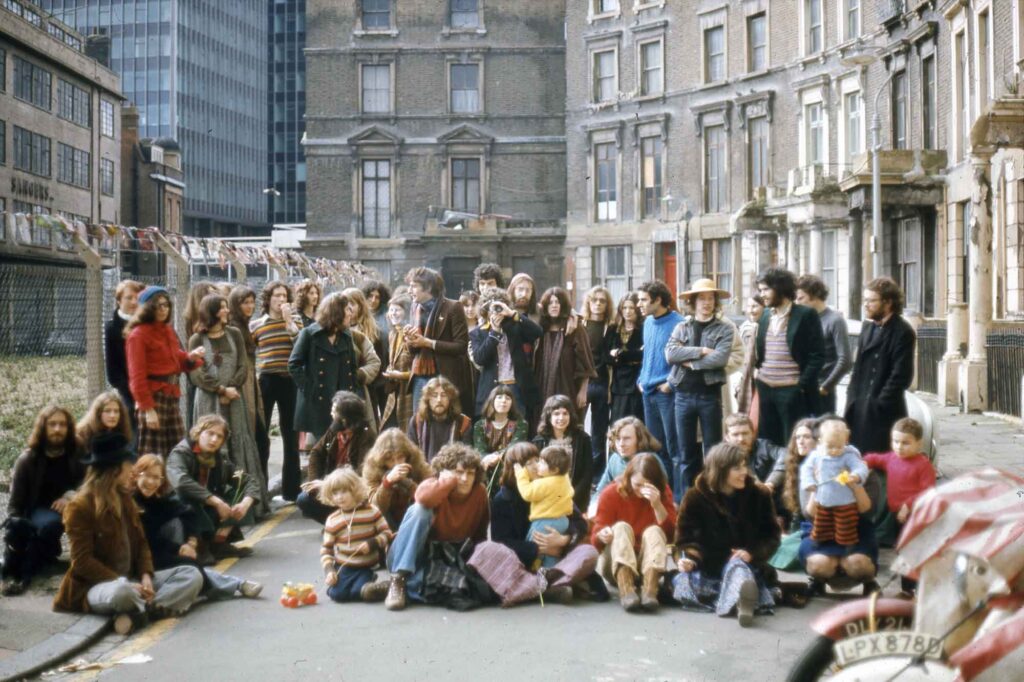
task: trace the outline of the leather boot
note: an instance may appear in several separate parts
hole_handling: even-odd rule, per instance
[[[641,603],[643,610],[650,612],[654,612],[658,610],[659,605],[658,594],[661,572],[651,569],[644,573],[643,580]]]
[[[390,583],[385,600],[385,607],[389,610],[395,611],[404,609],[406,605],[406,576],[401,573],[397,573],[391,576]]]
[[[616,578],[621,604],[627,612],[635,612],[641,609],[641,603],[636,591],[634,573],[630,568],[622,566],[616,571]]]

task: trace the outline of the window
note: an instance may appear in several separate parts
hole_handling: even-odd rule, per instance
[[[723,25],[704,30],[704,55],[705,67],[704,76],[707,83],[716,82],[725,79],[725,30]]]
[[[936,118],[937,103],[936,98],[936,74],[935,57],[933,55],[922,59],[921,63],[922,79],[922,125],[923,147],[927,149],[937,149]]]
[[[748,62],[748,71],[759,71],[767,68],[767,43],[766,16],[763,12],[747,18]]]
[[[911,310],[922,311],[921,291],[922,275],[922,240],[920,222],[917,218],[899,220],[898,229],[899,248],[897,250],[899,282],[905,294],[906,307]]]
[[[51,75],[48,71],[20,58],[15,55],[14,60],[14,96],[48,111],[51,110]]]
[[[595,144],[596,188],[597,221],[612,221],[617,219],[617,149],[614,143]]]
[[[620,300],[630,289],[629,272],[630,246],[607,246],[594,248],[592,252],[593,264],[593,284],[607,287],[615,300]]]
[[[726,209],[725,146],[725,135],[724,126],[716,125],[705,128],[704,133],[705,148],[704,153],[705,168],[704,173],[705,194],[704,208],[706,213],[720,212]]]
[[[823,230],[821,234],[823,254],[822,253],[821,273],[822,278],[829,290],[837,298],[838,290],[837,267],[837,253],[836,230]]]
[[[805,106],[805,113],[807,129],[806,148],[806,158],[808,166],[816,166],[824,163],[825,144],[823,110],[822,103],[818,102]]]
[[[907,149],[907,115],[908,111],[907,92],[907,79],[905,70],[895,74],[892,81],[892,144],[894,149]]]
[[[959,120],[957,149],[961,160],[966,158],[966,152],[970,137],[969,88],[969,70],[965,36],[965,32],[956,33],[954,46],[955,50],[956,80],[957,91],[956,96],[956,110]]]
[[[390,0],[362,0],[362,28],[365,30],[385,30],[390,28],[391,23]]]
[[[480,159],[455,158],[451,162],[451,205],[453,209],[473,213],[480,213]]]
[[[748,120],[748,167],[750,193],[752,197],[757,188],[768,186],[768,171],[769,167],[768,152],[768,121],[766,116],[760,116]]]
[[[479,64],[452,64],[450,73],[451,81],[451,112],[456,113],[476,113],[480,111],[479,74]]]
[[[616,75],[615,50],[593,53],[593,101],[598,103],[614,101],[616,92]]]
[[[57,176],[58,181],[84,188],[91,187],[90,174],[90,156],[88,152],[71,147],[62,143],[58,143],[57,156],[58,171]]]
[[[0,165],[6,165],[6,122],[0,119]]]
[[[663,69],[662,42],[660,40],[640,44],[641,76],[640,91],[643,96],[662,94],[663,89]]]
[[[822,0],[805,0],[806,42],[806,53],[809,54],[820,52],[823,48]]]
[[[846,28],[845,38],[848,40],[856,39],[860,34],[861,30],[860,9],[860,0],[845,0],[845,30]]]
[[[390,160],[371,159],[362,161],[362,233],[363,237],[385,238],[390,236],[391,198],[391,183]]]
[[[619,11],[619,0],[592,0],[593,4],[593,14],[603,14],[617,12]]]
[[[641,142],[641,179],[642,201],[642,217],[650,218],[659,216],[662,191],[662,137],[644,137]]]
[[[101,190],[102,194],[109,196],[114,196],[114,164],[112,160],[108,159],[101,159],[100,170]]]
[[[390,111],[390,65],[362,65],[362,113],[386,113]]]
[[[91,123],[90,113],[91,107],[91,97],[89,92],[62,79],[58,79],[57,91],[58,107],[58,116],[63,119],[68,120],[80,126],[89,127]]]
[[[862,130],[861,101],[860,92],[851,92],[844,95],[844,111],[846,119],[846,137],[845,141],[846,163],[852,164],[853,156],[862,152]]]
[[[705,276],[714,280],[718,288],[727,291],[732,291],[732,239],[709,239],[703,241]]]
[[[40,135],[14,125],[13,136],[14,168],[38,175],[50,177],[51,142],[50,138]]]
[[[100,107],[101,123],[101,134],[108,137],[114,137],[114,107],[113,103],[101,99]]]
[[[478,0],[451,0],[450,11],[450,27],[455,29],[476,28],[479,26],[479,5]]]
[[[991,94],[990,86],[991,80],[991,66],[989,56],[991,30],[989,9],[987,8],[977,14],[977,60],[978,68],[977,72],[978,86],[978,112],[982,111],[986,107]]]
[[[961,282],[962,286],[960,292],[959,302],[968,302],[968,298],[970,281],[970,262],[969,237],[971,229],[972,211],[972,205],[971,201],[965,201],[960,204],[959,209],[960,224],[961,230],[960,235],[960,252],[959,257],[962,275]]]
[[[0,91],[6,91],[6,50],[0,47]]]

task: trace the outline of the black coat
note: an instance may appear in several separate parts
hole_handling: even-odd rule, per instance
[[[908,415],[904,394],[914,378],[916,333],[904,318],[895,314],[883,327],[865,321],[859,338],[858,351],[847,392],[845,418],[851,430],[851,443],[863,453],[884,452],[890,450],[890,429],[895,422]]]
[[[527,538],[531,523],[529,519],[529,503],[523,500],[515,486],[502,486],[491,501],[491,539],[512,549],[526,568],[531,569],[533,563],[539,554],[538,546]],[[586,542],[588,538],[588,527],[578,508],[574,508],[567,533],[570,537],[570,542],[565,548],[566,553],[581,541]]]
[[[587,509],[589,504],[593,482],[593,461],[591,437],[580,427],[573,437],[573,444],[572,469],[570,477],[574,490],[574,503],[580,509]],[[549,444],[549,439],[538,434],[532,441],[540,451]]]
[[[105,323],[104,332],[105,363],[107,382],[119,392],[129,408],[133,407],[130,390],[125,348],[125,340],[123,333],[126,323],[115,310],[113,317]]]
[[[643,332],[642,325],[637,325],[623,346],[618,330],[610,330],[607,336],[605,349],[606,353],[605,362],[612,368],[610,388],[613,395],[629,395],[638,391],[637,384],[641,368],[643,355]],[[613,358],[610,351],[622,348],[622,352]]]
[[[187,564],[194,565],[193,561],[180,556],[179,552],[182,543],[191,537],[200,537],[195,508],[184,503],[176,493],[172,492],[165,496],[146,497],[140,494],[135,494],[135,500],[140,512],[140,517],[150,549],[155,570],[159,570]],[[179,523],[183,542],[177,542],[173,537],[174,531],[171,525]]]
[[[816,406],[819,387],[818,378],[825,361],[823,332],[819,314],[812,308],[793,303],[788,324],[786,337],[791,356],[800,368],[800,384],[809,406]],[[761,368],[765,356],[767,331],[771,320],[772,310],[766,308],[758,324],[756,340],[756,367]]]
[[[539,389],[534,379],[531,358],[526,348],[536,342],[543,334],[541,327],[527,317],[518,314],[514,317],[505,319],[502,324],[502,330],[507,338],[515,377],[523,401],[526,407],[537,405],[540,399]],[[489,326],[481,325],[469,333],[473,362],[480,367],[480,375],[478,380],[474,415],[482,415],[487,398],[497,384],[498,372],[498,348],[500,336],[491,334]],[[468,405],[463,404],[463,412],[467,411]]]
[[[705,474],[700,474],[691,488],[685,494],[677,517],[675,544],[678,552],[696,562],[703,575],[716,578],[720,576],[734,549],[743,549],[750,553],[753,566],[765,565],[778,548],[781,540],[781,531],[776,518],[771,494],[757,485],[753,477],[748,475],[743,489],[735,491],[735,513],[731,512],[725,496],[710,489]]]
[[[334,345],[328,340],[328,332],[317,323],[300,331],[289,360],[289,371],[298,389],[294,424],[296,429],[322,435],[332,423],[331,408],[333,396],[339,390],[356,391],[358,384],[356,372],[359,368],[357,349],[350,329],[336,336]]]

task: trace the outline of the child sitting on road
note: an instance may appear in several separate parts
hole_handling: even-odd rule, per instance
[[[568,472],[571,464],[569,455],[563,447],[549,446],[542,450],[536,466],[536,477],[531,480],[530,472],[520,464],[515,465],[517,487],[524,500],[530,503],[529,519],[531,523],[526,539],[532,541],[535,535],[551,529],[563,534],[568,530],[569,517],[572,513],[574,491]],[[554,566],[558,561],[557,557],[544,556],[540,561],[541,566],[548,567]]]
[[[857,544],[859,537],[857,529],[859,514],[852,486],[860,484],[867,478],[868,470],[856,448],[849,445],[849,429],[842,419],[832,418],[824,421],[819,427],[820,441],[817,449],[808,456],[810,460],[801,470],[800,489],[815,492],[815,510],[811,538],[817,542],[835,541],[838,545],[849,546]]]
[[[931,462],[923,452],[923,426],[913,418],[903,418],[896,422],[891,431],[892,452],[869,454],[864,458],[868,468],[886,472],[887,507],[894,514],[900,529],[907,520],[915,500],[924,492],[935,486],[936,474]],[[904,596],[912,596],[917,582],[903,576],[901,583]]]
[[[374,582],[375,575],[373,569],[385,554],[393,535],[380,511],[368,503],[368,490],[365,483],[351,467],[345,466],[330,473],[319,488],[320,503],[338,508],[327,519],[324,529],[321,556],[328,596],[335,602],[362,601],[381,601],[387,593],[388,582]]]

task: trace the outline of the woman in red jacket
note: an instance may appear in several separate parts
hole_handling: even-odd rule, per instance
[[[673,533],[676,514],[676,507],[663,469],[656,456],[650,453],[641,453],[632,458],[621,477],[612,485],[607,486],[599,497],[592,533],[592,543],[601,553],[598,563],[598,571],[607,581],[617,584],[622,606],[627,611],[656,611],[658,607],[658,585],[666,567],[668,537]],[[636,587],[638,577],[642,577],[642,596],[637,596]]]
[[[172,304],[168,291],[161,286],[149,286],[139,295],[139,310],[126,327],[126,351],[130,389],[135,400],[139,434],[139,453],[156,454],[166,457],[172,448],[185,437],[185,428],[179,405],[180,392],[179,375],[202,365],[205,349],[200,347],[190,353],[185,353],[173,328]]]

